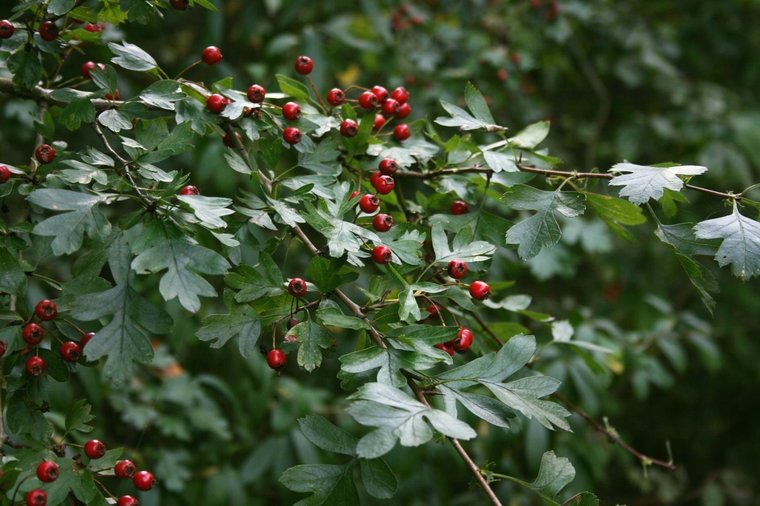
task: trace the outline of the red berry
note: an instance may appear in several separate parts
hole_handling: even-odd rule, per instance
[[[59,29],[55,22],[49,20],[41,23],[39,29],[39,34],[42,39],[46,41],[53,41],[57,38],[59,33]]]
[[[373,248],[372,253],[373,260],[377,263],[382,264],[386,264],[391,262],[392,258],[392,252],[390,248],[384,245],[378,245]]]
[[[257,84],[253,84],[247,88],[247,97],[250,102],[256,103],[260,103],[264,101],[266,94],[266,90],[261,86]]]
[[[283,105],[282,109],[283,117],[288,120],[294,121],[298,119],[301,115],[301,111],[300,107],[297,103],[293,102],[288,102]]]
[[[288,285],[288,292],[294,297],[302,297],[306,295],[308,288],[306,281],[299,277],[291,279]]]
[[[46,366],[44,359],[38,356],[32,356],[26,361],[25,366],[25,370],[28,375],[35,376],[39,376],[44,374]]]
[[[54,160],[56,155],[56,151],[54,147],[48,144],[41,144],[35,148],[35,157],[40,164],[46,164],[50,163]]]
[[[2,20],[0,23],[0,39],[5,39],[10,38],[14,34],[15,28],[12,22],[8,20]]]
[[[83,63],[81,67],[81,72],[82,76],[88,79],[92,76],[90,76],[90,71],[95,69],[98,65],[94,62],[92,61],[88,61],[84,63]]]
[[[409,126],[403,123],[398,125],[394,129],[393,134],[394,138],[398,141],[403,141],[407,139],[411,136],[411,132]]]
[[[456,279],[460,279],[466,275],[468,271],[468,266],[466,262],[462,260],[458,260],[454,259],[456,260],[451,260],[448,264],[448,272],[450,276]]]
[[[276,370],[283,368],[286,364],[287,360],[287,355],[280,349],[274,348],[268,352],[266,358],[268,366],[273,369]]]
[[[374,109],[378,104],[377,96],[370,91],[364,91],[359,97],[358,102],[361,107],[368,110]]]
[[[378,103],[385,101],[388,96],[388,90],[384,87],[379,85],[375,85],[370,90],[377,98]]]
[[[473,341],[473,334],[469,329],[465,328],[460,328],[456,338],[452,343],[453,350],[461,351],[465,351],[469,349]]]
[[[391,98],[395,100],[400,104],[403,104],[407,102],[409,98],[409,92],[403,87],[396,87],[391,93]]]
[[[0,357],[3,357],[5,354],[7,350],[7,346],[5,342],[4,341],[0,341]]]
[[[37,465],[36,474],[39,480],[46,483],[54,482],[58,477],[60,473],[58,464],[52,461],[46,460]]]
[[[298,128],[294,127],[288,127],[283,130],[283,139],[288,143],[292,145],[296,144],[300,141],[302,136],[301,132]]]
[[[375,187],[377,181],[382,175],[383,174],[379,171],[374,171],[370,176],[370,182],[374,188],[374,185]]]
[[[212,65],[217,63],[223,59],[222,53],[220,49],[214,46],[209,46],[204,49],[201,56],[203,61],[208,65]]]
[[[135,498],[131,496],[127,495],[126,495],[119,497],[119,498],[117,502],[117,506],[139,506],[139,501]]]
[[[196,186],[191,185],[187,185],[183,187],[179,190],[179,195],[187,196],[200,195],[200,191],[199,190]]]
[[[513,64],[517,65],[519,64],[521,60],[521,56],[519,53],[515,52],[514,52],[510,54],[510,59]]]
[[[453,356],[455,352],[453,347],[447,343],[440,343],[433,345],[437,348],[447,353],[451,356]]]
[[[0,165],[0,184],[4,184],[5,183],[10,179],[11,175],[11,173],[7,166],[3,165]]]
[[[49,321],[55,319],[57,315],[57,307],[56,303],[48,299],[44,299],[39,301],[35,307],[35,313],[40,320],[45,321]]]
[[[62,358],[66,361],[71,363],[75,363],[81,358],[82,354],[82,350],[80,344],[74,341],[67,341],[62,344],[59,351]]]
[[[136,469],[135,464],[130,460],[125,459],[117,461],[114,466],[114,473],[116,477],[121,478],[131,478],[135,475]]]
[[[388,116],[392,116],[396,114],[401,104],[395,100],[391,98],[384,101],[382,105],[382,110],[384,114]]]
[[[287,326],[288,330],[292,329],[292,328],[300,323],[300,321],[296,318],[292,317],[294,318],[290,318],[287,322]]]
[[[383,115],[378,113],[375,117],[373,121],[373,128],[374,130],[378,130],[384,126],[387,120],[386,119]]]
[[[340,132],[342,136],[347,137],[353,137],[357,135],[359,128],[357,122],[351,119],[346,119],[341,122],[340,127]]]
[[[505,81],[509,78],[509,74],[507,70],[503,68],[502,68],[497,71],[497,79],[501,81]]]
[[[440,312],[440,311],[439,307],[435,304],[429,304],[426,309],[430,316],[430,317],[437,316]]]
[[[375,182],[374,187],[379,194],[385,195],[389,193],[394,190],[395,183],[394,179],[390,176],[381,175],[381,176],[377,178]]]
[[[120,100],[121,98],[120,90],[116,89],[113,94],[109,93],[104,93],[104,98],[107,100]]]
[[[397,162],[393,159],[389,158],[385,158],[379,163],[378,167],[380,172],[384,175],[392,175],[399,169]]]
[[[312,59],[307,56],[299,56],[296,60],[294,65],[296,72],[303,75],[307,75],[311,73],[313,69],[314,65]]]
[[[352,200],[357,197],[360,193],[360,191],[358,190],[354,190],[350,195],[349,199]]]
[[[490,296],[490,287],[487,283],[478,280],[471,283],[469,288],[469,292],[474,299],[478,300],[484,300]]]
[[[228,99],[222,95],[214,93],[207,97],[206,104],[207,109],[211,112],[216,114],[220,113],[224,110],[228,103]]]
[[[47,495],[44,491],[39,489],[35,489],[28,492],[25,496],[25,501],[27,506],[47,506]]]
[[[239,133],[235,132],[235,137],[231,136],[229,133],[225,133],[223,137],[223,141],[224,145],[230,148],[236,148],[238,142],[241,142],[241,137]]]
[[[398,108],[396,112],[396,117],[400,119],[406,118],[411,112],[411,106],[407,103],[402,103]]]
[[[342,105],[345,101],[345,94],[343,90],[338,88],[332,88],[327,94],[327,100],[329,104],[333,106],[337,106]]]
[[[44,328],[35,323],[29,323],[23,328],[22,335],[23,340],[28,344],[32,346],[38,345],[42,340],[44,338],[45,332]]]
[[[186,10],[188,6],[189,2],[188,0],[170,0],[170,5],[176,10]]]
[[[469,207],[467,203],[461,200],[457,200],[451,204],[450,210],[452,215],[460,215],[465,214],[469,211]]]
[[[379,232],[385,232],[391,229],[394,223],[391,215],[381,213],[374,216],[372,224],[375,230]]]
[[[147,491],[151,489],[155,483],[155,479],[153,474],[147,471],[139,471],[134,475],[133,479],[133,483],[135,487],[139,490],[143,491]]]
[[[91,339],[95,336],[95,332],[89,332],[84,334],[80,340],[80,345],[83,349]]]
[[[378,208],[380,203],[379,199],[375,196],[371,194],[366,194],[361,197],[359,202],[359,206],[361,210],[365,213],[370,214],[375,212]]]
[[[106,452],[106,446],[101,441],[93,439],[86,442],[84,447],[84,451],[87,456],[91,459],[98,459],[104,456]]]

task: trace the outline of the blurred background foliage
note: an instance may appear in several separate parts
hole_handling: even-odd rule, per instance
[[[465,83],[470,80],[488,97],[497,122],[515,130],[540,119],[552,120],[548,151],[564,160],[567,170],[606,170],[615,162],[705,164],[710,170],[700,181],[714,189],[738,191],[760,179],[760,66],[756,62],[760,44],[760,4],[754,0],[661,0],[644,2],[600,0],[468,0],[383,1],[217,0],[219,12],[166,10],[164,18],[126,25],[126,39],[151,52],[171,76],[195,60],[207,44],[222,47],[225,59],[218,65],[196,67],[188,77],[209,83],[230,75],[239,90],[255,82],[275,91],[275,73],[291,74],[294,56],[307,53],[317,62],[313,76],[319,89],[352,85],[406,86],[412,92],[413,119],[440,115],[439,98],[459,104]],[[760,416],[756,408],[760,387],[759,300],[756,283],[743,283],[709,263],[721,286],[714,317],[705,309],[669,248],[654,237],[652,222],[634,229],[635,243],[624,242],[592,219],[568,225],[561,244],[525,265],[508,249],[493,261],[490,279],[516,281],[511,293],[532,296],[531,309],[571,321],[578,335],[615,351],[598,363],[551,341],[551,327],[519,313],[493,327],[513,331],[520,326],[537,335],[541,347],[535,368],[563,380],[562,394],[601,422],[605,416],[622,437],[642,452],[666,460],[668,440],[679,470],[644,469],[633,456],[609,444],[580,417],[572,417],[573,434],[552,434],[536,424],[517,423],[510,432],[479,425],[480,438],[469,445],[478,463],[491,462],[493,470],[532,480],[543,452],[550,449],[570,458],[578,472],[572,491],[594,490],[604,504],[760,504],[760,476],[756,464],[760,438]],[[145,505],[291,504],[298,499],[276,482],[280,473],[290,465],[339,459],[315,449],[297,430],[296,418],[317,412],[358,433],[342,410],[337,357],[353,349],[356,340],[348,335],[323,368],[311,375],[290,365],[281,377],[274,377],[260,356],[247,363],[233,350],[211,351],[194,337],[198,322],[172,302],[175,331],[159,344],[155,367],[141,370],[126,390],[110,391],[91,369],[80,368],[74,393],[64,384],[56,398],[60,408],[85,393],[94,403],[101,439],[131,447],[137,460],[152,464],[163,487],[141,499]],[[478,504],[484,501],[465,467],[447,445],[435,444],[419,449],[396,448],[387,460],[399,477],[400,491],[390,503],[408,505]],[[191,155],[178,160],[207,195],[233,195],[238,181],[223,168],[222,139],[206,137]],[[5,160],[25,160],[34,143],[28,103],[0,96],[3,119],[0,138]],[[685,194],[707,218],[725,213],[719,200],[691,192]],[[505,504],[533,504],[534,499],[505,482],[496,487]],[[692,218],[675,204],[673,209],[653,209],[664,223],[681,223]],[[110,54],[100,49],[70,59],[68,72],[75,76],[84,60],[106,60]],[[307,264],[309,255],[294,244],[289,262],[293,269]],[[123,97],[148,84],[120,76]],[[106,37],[122,38],[107,26]]]

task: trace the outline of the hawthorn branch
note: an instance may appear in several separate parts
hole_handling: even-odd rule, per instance
[[[637,450],[623,440],[617,433],[602,425],[581,408],[568,400],[559,393],[555,393],[554,397],[564,404],[566,407],[580,416],[585,420],[598,432],[603,434],[613,443],[619,446],[639,460],[644,465],[653,465],[670,470],[674,470],[678,467],[671,461],[665,461],[648,456]]]
[[[63,106],[68,105],[69,102],[53,98],[54,89],[46,88],[38,85],[28,90],[23,90],[16,87],[11,78],[0,78],[0,92],[12,95],[19,97],[48,102],[48,103]],[[89,98],[96,110],[100,111],[113,108],[117,108],[124,104],[124,102],[99,98],[93,98],[95,93],[67,88],[67,91],[73,93],[75,99],[84,98]]]

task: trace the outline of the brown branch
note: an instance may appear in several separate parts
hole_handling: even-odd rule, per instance
[[[670,470],[674,470],[678,467],[671,461],[664,461],[646,455],[640,452],[627,443],[616,433],[599,423],[581,408],[572,403],[559,393],[553,395],[569,409],[583,418],[597,431],[605,435],[610,441],[619,446],[638,459],[644,465],[654,465]]]
[[[36,86],[28,90],[23,90],[16,87],[11,78],[0,78],[0,93],[12,94],[18,97],[44,101],[53,104],[66,106],[69,102],[55,99],[52,95],[55,90],[40,86]],[[86,92],[67,88],[67,92],[74,93],[74,99],[85,98],[89,98],[97,111],[120,107],[125,102],[98,98],[93,98],[95,94],[91,92]]]

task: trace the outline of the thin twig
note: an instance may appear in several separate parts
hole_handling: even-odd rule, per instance
[[[28,90],[17,89],[11,78],[0,78],[0,93],[11,94],[20,97],[46,101],[52,104],[63,105],[67,105],[68,101],[58,100],[53,98],[52,94],[55,90],[40,86],[36,86]],[[75,99],[84,98],[89,98],[95,109],[99,111],[119,107],[125,103],[122,101],[117,101],[98,98],[93,98],[95,94],[91,92],[86,92],[73,89],[67,89],[70,95],[73,94]]]
[[[142,191],[132,176],[130,168],[131,162],[120,155],[113,147],[110,143],[107,137],[100,126],[96,117],[96,119],[93,123],[94,129],[111,155],[122,165],[124,171],[119,171],[127,178],[137,194],[148,206],[151,206],[153,203]]]

